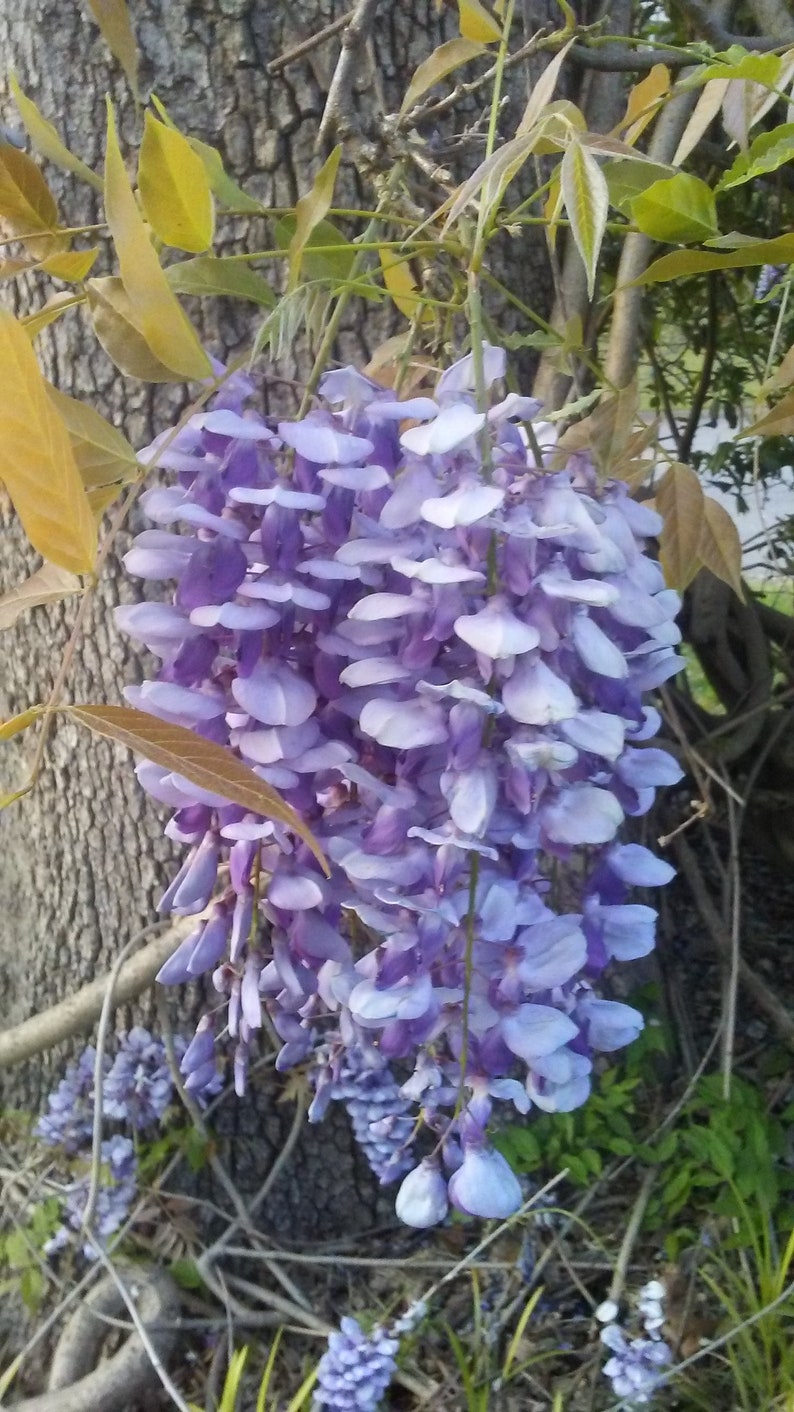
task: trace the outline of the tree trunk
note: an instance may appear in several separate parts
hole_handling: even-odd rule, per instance
[[[138,787],[129,756],[63,722],[54,730],[44,772],[33,794],[0,814],[0,965],[6,1024],[15,1024],[107,971],[124,942],[150,920],[174,855],[157,809]],[[142,54],[142,89],[154,89],[181,129],[220,146],[230,172],[267,205],[291,206],[307,187],[316,164],[314,143],[340,44],[335,36],[271,79],[266,64],[349,9],[349,0],[131,0],[130,10]],[[0,51],[45,115],[56,124],[70,147],[99,171],[102,157],[105,91],[111,91],[120,113],[122,138],[134,145],[138,133],[134,106],[84,6],[76,0],[0,0]],[[374,1184],[362,1176],[343,1117],[333,1116],[301,1140],[288,1174],[273,1192],[265,1219],[271,1230],[303,1240],[362,1228],[379,1210]],[[121,378],[98,346],[80,311],[72,311],[38,341],[53,381],[113,419],[139,448],[173,420],[182,394]],[[396,111],[411,71],[453,29],[432,0],[385,1],[378,15],[367,63],[356,70],[355,95],[365,130],[378,131],[377,110]],[[145,667],[112,625],[111,606],[137,595],[114,559],[105,575],[68,684],[68,700],[118,701],[123,684],[140,680]],[[39,609],[5,634],[0,709],[4,717],[47,697],[74,619],[75,599],[53,609]],[[271,1083],[254,1080],[247,1100],[226,1102],[219,1115],[227,1163],[243,1194],[255,1190],[281,1145],[292,1116],[292,1104],[277,1104]],[[36,1113],[64,1064],[63,1048],[6,1075],[4,1102]],[[249,345],[254,329],[248,306],[217,305],[203,315],[202,334],[208,346],[222,357]],[[360,360],[383,335],[383,314],[361,314],[340,337],[339,356]],[[22,580],[29,567],[16,527],[6,513],[0,575],[2,591]],[[95,219],[92,193],[47,168],[70,224]],[[11,789],[27,776],[34,742],[24,734],[0,755],[0,790]],[[539,302],[533,262],[515,250],[513,288],[530,303],[548,305],[548,290]],[[345,201],[372,200],[355,170],[344,173]],[[526,75],[516,73],[514,111],[503,120],[506,134],[525,89]],[[473,110],[479,114],[488,100],[486,89]],[[231,238],[243,230],[231,219]]]

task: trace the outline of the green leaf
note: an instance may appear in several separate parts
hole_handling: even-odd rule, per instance
[[[684,590],[695,576],[701,564],[700,545],[705,520],[704,495],[699,478],[690,467],[681,463],[674,463],[660,480],[656,492],[656,506],[664,521],[660,539],[660,557],[668,585],[680,591]]]
[[[97,544],[94,522],[63,421],[47,395],[45,381],[36,361],[27,332],[7,310],[0,309],[0,475],[32,545],[46,559],[72,573],[87,573],[93,566]]]
[[[56,129],[41,113],[36,104],[22,90],[13,71],[9,75],[9,86],[22,122],[28,133],[34,146],[45,158],[101,191],[103,187],[102,179],[66,147]]]
[[[188,1290],[204,1289],[204,1282],[194,1261],[185,1258],[172,1261],[168,1268],[173,1279],[179,1287]]]
[[[720,180],[716,189],[718,193],[777,170],[780,166],[794,158],[794,123],[786,123],[756,137],[747,151],[739,154],[731,167]]]
[[[331,281],[335,283],[344,283],[349,279],[355,258],[355,248],[331,221],[321,220],[308,237],[304,250],[303,269],[305,278],[310,281]],[[287,250],[294,238],[297,223],[294,215],[286,215],[276,223],[274,233],[278,248]],[[340,247],[337,249],[326,249],[322,247]]]
[[[751,81],[769,87],[775,87],[780,76],[782,61],[781,57],[773,54],[760,54],[743,50],[739,45],[735,45],[721,55],[715,57],[725,59],[724,63],[716,62],[698,71],[694,78],[700,84],[715,79],[723,79]]]
[[[214,232],[214,208],[211,190],[204,164],[187,139],[173,127],[158,121],[147,111],[139,159],[138,183],[144,214],[155,233],[165,244],[193,253],[204,252],[212,243]]]
[[[305,247],[313,231],[326,216],[332,201],[337,172],[342,152],[340,143],[332,152],[316,176],[310,192],[298,200],[295,210],[295,229],[288,250],[289,264],[288,289],[293,290],[298,284]]]
[[[668,281],[714,270],[743,268],[771,264],[794,263],[794,232],[775,238],[740,247],[734,251],[724,254],[714,254],[708,251],[675,251],[657,260],[633,283],[638,285]]]
[[[138,77],[138,54],[136,42],[125,0],[88,0],[88,6],[98,25],[104,41],[124,72],[134,96],[139,102]]]
[[[235,1412],[245,1366],[249,1351],[246,1345],[233,1353],[228,1365],[218,1412]]]
[[[248,264],[233,257],[200,256],[194,259],[173,264],[166,268],[165,273],[170,286],[175,293],[197,296],[226,296],[245,299],[267,308],[273,308],[277,301],[275,293],[264,278],[252,270]]]
[[[0,631],[12,626],[24,612],[46,603],[59,601],[69,595],[81,592],[81,582],[77,576],[51,563],[46,563],[21,584],[0,596]],[[0,726],[0,738],[8,738],[3,732],[4,727]],[[35,710],[30,720],[37,718]]]
[[[463,38],[457,38],[442,44],[418,66],[407,88],[400,111],[401,115],[408,112],[427,91],[453,71],[479,56],[488,52],[480,41]]]
[[[631,202],[631,218],[641,232],[655,240],[673,243],[684,243],[708,239],[719,233],[714,196],[707,184],[698,178],[680,171],[675,176],[655,182]]]
[[[202,788],[254,813],[283,824],[304,840],[327,874],[328,868],[321,848],[298,814],[267,784],[228,750],[183,727],[166,723],[130,707],[82,705],[64,708],[70,716],[97,734],[129,748],[151,761],[182,776]]]
[[[119,147],[112,107],[108,101],[108,125],[105,170],[105,212],[119,261],[121,279],[134,312],[134,323],[155,357],[167,368],[184,380],[203,379],[211,375],[211,366],[195,332],[172,292],[148,235],[130,186]]]
[[[717,501],[709,496],[705,496],[703,504],[704,514],[698,548],[699,556],[704,567],[733,589],[741,601],[744,601],[742,578],[742,546],[737,527],[730,513]]]
[[[113,484],[128,483],[136,478],[139,468],[136,453],[123,434],[90,406],[47,385],[47,393],[66,425],[75,459],[85,487],[89,489]]]
[[[614,207],[625,212],[633,199],[657,181],[666,179],[674,175],[674,168],[650,161],[642,160],[639,156],[635,159],[618,160],[608,163],[604,171],[611,203]]]
[[[597,265],[606,224],[609,202],[609,193],[605,177],[597,160],[580,142],[572,141],[563,157],[560,170],[562,196],[571,225],[572,234],[586,269],[589,298],[594,298]]]

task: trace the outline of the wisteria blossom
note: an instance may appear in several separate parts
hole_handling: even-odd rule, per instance
[[[521,1204],[520,1186],[487,1137],[494,1102],[517,1111],[569,1111],[589,1096],[595,1054],[630,1043],[644,1023],[633,1007],[602,998],[595,987],[608,963],[646,955],[654,943],[655,912],[630,892],[667,883],[672,867],[637,843],[620,841],[622,824],[649,811],[657,788],[681,778],[675,759],[649,744],[660,718],[642,697],[679,670],[677,600],[644,547],[662,523],[619,482],[601,483],[587,454],[562,455],[532,400],[512,394],[483,408],[476,399],[471,354],[442,374],[433,394],[401,400],[350,367],[326,374],[319,390],[325,402],[299,421],[270,422],[245,406],[253,386],[238,373],[211,407],[153,444],[173,482],[147,491],[141,504],[151,521],[124,559],[130,575],[175,586],[173,600],[118,608],[117,625],[161,658],[157,679],[126,690],[132,704],[231,749],[294,807],[326,852],[330,877],[296,835],[148,761],[136,767],[142,786],[174,811],[165,831],[188,850],[160,908],[201,919],[159,972],[168,985],[208,975],[218,999],[182,1064],[189,1076],[211,1062],[214,1033],[232,1038],[237,1089],[243,1091],[251,1043],[267,1014],[282,1042],[279,1069],[318,1056],[314,1119],[350,1074],[351,1054],[363,1055],[363,1075],[395,1061],[408,1076],[401,1090],[431,1155],[404,1176],[397,1209],[407,1223],[427,1226],[453,1206],[482,1217],[507,1215]],[[491,390],[506,372],[503,351],[484,345],[485,380]],[[406,1147],[411,1124],[388,1127]],[[391,1176],[406,1169],[392,1142]]]

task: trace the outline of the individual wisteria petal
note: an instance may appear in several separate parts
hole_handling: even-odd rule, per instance
[[[517,656],[536,648],[540,641],[540,634],[532,624],[521,621],[509,608],[505,600],[495,597],[489,601],[483,609],[477,613],[457,618],[454,624],[455,633],[477,652],[494,660]]]
[[[476,1146],[464,1147],[463,1162],[449,1180],[449,1197],[453,1204],[465,1213],[487,1219],[504,1219],[517,1211],[522,1204],[522,1192],[520,1184],[505,1158],[493,1148]]]
[[[441,1222],[446,1216],[449,1203],[447,1185],[437,1164],[429,1159],[425,1159],[404,1178],[397,1194],[395,1205],[396,1214],[405,1224],[418,1229],[427,1229]]]
[[[635,886],[649,887],[666,885],[675,875],[675,869],[664,860],[659,858],[641,845],[633,844],[625,844],[612,849],[608,856],[608,866],[622,881]]]
[[[533,661],[524,656],[504,685],[502,692],[503,705],[513,719],[524,724],[543,726],[564,721],[576,715],[580,704],[569,685],[540,659]]]
[[[279,1037],[278,1071],[314,1060],[313,1120],[337,1097],[347,1106],[361,1151],[382,1182],[404,1177],[397,1211],[420,1228],[443,1219],[449,1197],[465,1211],[490,1217],[516,1208],[516,1178],[486,1143],[491,1110],[569,1112],[588,1099],[597,1051],[630,1041],[642,1021],[632,1008],[605,1001],[592,988],[610,963],[646,955],[654,943],[655,912],[628,900],[631,888],[659,885],[673,875],[668,863],[620,834],[624,822],[649,810],[656,790],[681,778],[676,760],[649,744],[662,722],[641,695],[677,671],[677,600],[645,546],[659,519],[619,482],[602,481],[586,449],[566,456],[551,422],[521,427],[538,409],[520,391],[488,405],[485,392],[506,371],[504,351],[485,345],[442,374],[433,396],[399,397],[352,368],[327,373],[320,384],[327,403],[277,429],[245,405],[253,384],[234,374],[209,408],[157,438],[151,452],[176,479],[147,490],[141,505],[158,527],[144,531],[127,554],[132,574],[174,585],[174,602],[147,601],[118,609],[118,624],[163,659],[156,681],[128,689],[128,700],[223,746],[282,794],[323,849],[330,871],[326,879],[300,836],[151,761],[135,767],[144,789],[173,810],[166,837],[190,849],[160,903],[167,912],[204,915],[158,973],[166,985],[208,975],[215,997],[188,1050],[182,1072],[192,1094],[216,1081],[215,1050],[231,1042],[238,1093],[263,1028]],[[329,1407],[375,1406],[371,1343],[349,1330],[322,1386]],[[420,1162],[409,1150],[415,1134],[439,1157]],[[338,1381],[349,1354],[360,1380]],[[388,1070],[399,1063],[401,1088]]]
[[[486,420],[485,414],[477,412],[465,403],[456,403],[442,409],[434,420],[411,428],[401,435],[401,445],[407,451],[419,456],[441,456],[457,448],[482,429]]]
[[[583,783],[576,783],[559,792],[553,800],[541,806],[540,817],[545,834],[553,842],[573,845],[606,843],[612,839],[623,820],[623,808],[608,789]]]
[[[368,702],[361,711],[360,724],[362,731],[383,745],[399,750],[415,749],[443,743],[447,738],[448,730],[444,712],[437,704],[420,697],[404,701],[377,698]]]
[[[445,496],[426,499],[421,505],[420,512],[422,519],[440,528],[449,530],[459,526],[469,526],[493,513],[504,501],[505,493],[501,488],[479,484],[475,481],[463,484]]]

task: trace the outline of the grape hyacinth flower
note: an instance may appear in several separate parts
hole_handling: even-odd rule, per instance
[[[603,1373],[611,1380],[613,1390],[618,1397],[626,1399],[629,1406],[643,1406],[650,1403],[663,1378],[663,1370],[672,1362],[672,1352],[668,1345],[660,1339],[644,1338],[629,1338],[618,1324],[610,1324],[601,1332],[601,1341],[611,1350],[613,1355],[604,1366]]]
[[[64,1077],[47,1099],[47,1112],[40,1117],[34,1129],[34,1135],[48,1146],[59,1146],[69,1155],[73,1155],[90,1145],[93,1125],[96,1050],[89,1045],[82,1053],[77,1061],[68,1065]]]
[[[610,963],[644,956],[654,947],[655,910],[631,899],[631,888],[663,885],[674,870],[639,844],[620,841],[624,821],[647,814],[658,788],[682,777],[676,760],[650,744],[660,715],[642,698],[679,670],[677,600],[645,546],[662,522],[618,481],[601,482],[587,452],[562,453],[531,399],[512,394],[479,406],[471,353],[442,373],[433,393],[401,400],[350,367],[327,373],[319,388],[325,403],[300,420],[273,423],[245,406],[253,384],[236,373],[211,407],[153,444],[173,482],[147,490],[141,504],[152,522],[124,557],[127,571],[145,581],[175,583],[173,600],[117,608],[117,625],[161,659],[158,677],[125,691],[131,704],[228,748],[285,798],[316,837],[331,864],[328,878],[297,835],[149,761],[136,766],[143,788],[173,811],[165,832],[189,850],[160,907],[198,921],[158,974],[169,985],[207,975],[219,1000],[190,1047],[190,1074],[211,1063],[211,1034],[228,1034],[234,1047],[236,1087],[244,1091],[250,1045],[267,1018],[282,1041],[277,1068],[318,1060],[312,1119],[319,1119],[342,1072],[342,1054],[364,1053],[407,1073],[400,1095],[436,1144],[431,1158],[406,1174],[396,1204],[403,1220],[420,1225],[443,1218],[449,1203],[476,1216],[506,1216],[521,1204],[521,1186],[487,1140],[494,1103],[519,1111],[570,1111],[588,1099],[595,1056],[631,1042],[643,1025],[638,1011],[598,995],[599,978]],[[483,345],[484,380],[490,390],[506,372],[503,350]],[[366,1069],[355,1080],[366,1115]],[[392,1141],[391,1115],[375,1136]]]
[[[340,1329],[329,1335],[327,1350],[320,1361],[314,1407],[332,1412],[373,1412],[378,1406],[396,1371],[396,1355],[400,1342],[380,1327],[365,1335],[356,1318],[346,1317],[341,1320]]]

